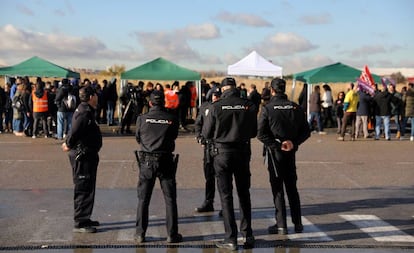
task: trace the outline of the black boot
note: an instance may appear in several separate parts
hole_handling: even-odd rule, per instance
[[[214,210],[213,201],[204,201],[202,205],[199,207],[195,208],[195,211],[198,212],[213,212]]]

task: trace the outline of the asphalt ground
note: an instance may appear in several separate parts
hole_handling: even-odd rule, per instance
[[[104,136],[104,143],[100,154],[95,207],[93,217],[102,223],[96,234],[73,234],[73,189],[71,170],[67,156],[60,148],[61,142],[54,139],[18,137],[11,134],[0,134],[0,251],[13,252],[116,252],[221,252],[213,246],[224,234],[222,219],[217,215],[221,202],[216,194],[215,212],[200,215],[193,211],[201,203],[204,196],[204,181],[202,169],[202,147],[197,144],[192,133],[181,132],[176,144],[176,151],[180,156],[177,178],[179,222],[179,229],[185,238],[181,244],[166,244],[165,209],[162,193],[157,182],[150,206],[150,224],[147,233],[148,242],[138,246],[133,239],[137,199],[136,188],[138,172],[133,152],[138,146],[133,135],[126,136],[118,135],[114,129],[101,125]],[[252,142],[251,185],[253,228],[257,242],[254,249],[245,250],[239,247],[239,251],[246,252],[405,252],[414,251],[414,143],[407,140],[375,141],[371,139],[358,139],[352,142],[347,135],[344,141],[337,141],[333,128],[327,135],[313,134],[311,138],[301,146],[297,155],[298,185],[302,203],[302,212],[305,229],[303,234],[295,234],[290,223],[288,236],[267,234],[267,227],[274,224],[274,212],[267,171],[263,163],[262,146],[255,138]],[[238,201],[235,193],[235,207]]]

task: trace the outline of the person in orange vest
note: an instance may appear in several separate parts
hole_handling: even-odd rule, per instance
[[[48,92],[44,89],[45,83],[42,81],[40,81],[36,83],[36,89],[33,91],[29,100],[29,107],[32,109],[33,113],[34,120],[33,129],[33,133],[32,138],[36,138],[38,134],[38,126],[40,120],[42,123],[44,136],[47,138],[49,137],[49,133],[47,124],[48,110],[48,106],[49,96]]]
[[[171,86],[168,84],[166,84],[164,89],[165,103],[165,107],[167,110],[168,111],[176,115],[178,114],[177,109],[179,105],[179,98],[177,93],[178,89],[178,85],[173,85],[171,89]]]

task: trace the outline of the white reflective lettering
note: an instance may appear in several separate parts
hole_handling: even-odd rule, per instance
[[[279,105],[275,105],[273,108],[273,109],[278,110],[289,110],[294,109],[294,106],[290,105],[283,105],[285,106]]]
[[[223,107],[222,105],[222,110],[246,110],[247,108],[246,106],[242,105],[233,105],[235,106],[229,105],[224,105]]]
[[[172,124],[172,121],[163,119],[146,119],[146,123],[155,124]]]

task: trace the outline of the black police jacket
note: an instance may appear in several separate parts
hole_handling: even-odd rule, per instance
[[[146,152],[161,153],[172,153],[175,148],[175,140],[178,135],[178,126],[179,128],[178,120],[176,116],[166,111],[164,107],[156,106],[151,107],[148,113],[138,116],[136,124],[136,140],[141,146],[141,150]]]
[[[102,146],[102,135],[99,127],[96,121],[95,116],[95,111],[87,102],[82,102],[77,108],[74,113],[72,120],[72,126],[67,138],[66,143],[69,148],[74,149],[78,144],[82,144],[88,151],[93,152],[99,152]]]
[[[272,97],[267,105],[263,107],[258,121],[258,129],[257,138],[267,146],[274,148],[280,149],[280,146],[283,141],[288,140],[292,141],[296,151],[300,144],[310,137],[310,130],[305,113],[299,105],[293,102],[288,100],[286,94],[275,94],[277,95]]]
[[[257,121],[256,106],[249,100],[240,98],[238,91],[235,89],[230,89],[223,92],[220,99],[209,107],[209,111],[206,115],[205,121],[202,130],[202,135],[207,139],[212,139],[216,143],[241,143],[239,144],[249,143],[251,138],[256,137],[257,131]]]

